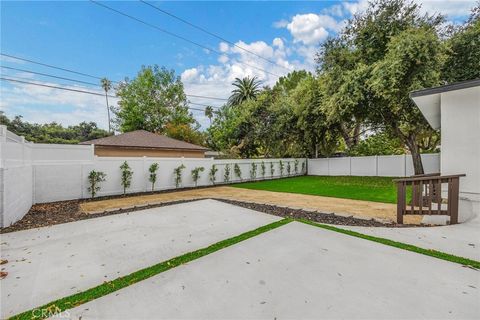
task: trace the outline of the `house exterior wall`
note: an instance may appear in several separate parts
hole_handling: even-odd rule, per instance
[[[175,150],[158,149],[138,148],[109,147],[99,146],[95,146],[94,152],[96,156],[105,157],[144,157],[142,156],[151,157],[174,157],[178,158],[182,157],[187,158],[205,158],[205,151]]]
[[[475,87],[441,93],[441,171],[442,175],[458,174],[465,173],[467,176],[460,179],[460,195],[461,199],[469,199],[470,204],[464,203],[460,205],[469,205],[473,208],[465,208],[472,211],[470,215],[480,215],[480,102],[480,87]],[[461,207],[460,214],[463,211],[468,215]],[[463,220],[470,217],[464,217]]]

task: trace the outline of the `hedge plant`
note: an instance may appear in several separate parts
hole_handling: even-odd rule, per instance
[[[230,173],[231,167],[230,169],[230,164],[226,164],[224,170],[224,182],[226,183],[230,182]]]
[[[291,172],[291,162],[289,161],[287,161],[287,176],[290,176]]]
[[[271,177],[273,177],[275,172],[274,163],[272,162],[270,162],[270,169]]]
[[[279,161],[280,177],[284,176],[283,175],[284,171],[284,164],[282,160]]]
[[[218,170],[219,169],[215,166],[217,165],[212,165],[212,166],[209,172],[210,181],[211,181],[214,186],[215,184],[216,178],[216,174]]]
[[[123,188],[123,193],[125,196],[126,192],[126,188],[127,189],[131,186],[131,182],[133,174],[133,172],[127,162],[128,161],[124,161],[122,165],[120,166],[121,172],[121,184]]]
[[[251,165],[250,176],[252,180],[255,180],[256,179],[257,171],[257,164],[254,162],[252,162]]]
[[[182,163],[181,165],[174,169],[174,174],[175,184],[176,188],[179,188],[182,182],[182,170],[186,168],[185,167]]]
[[[194,182],[195,183],[195,187],[197,187],[198,181],[200,177],[200,173],[204,171],[204,167],[197,167],[192,170],[191,171],[192,179]]]
[[[263,179],[265,178],[266,168],[265,163],[263,160],[261,163],[261,174]]]
[[[89,173],[88,178],[89,185],[88,190],[91,195],[92,200],[100,189],[101,189],[100,184],[101,182],[105,181],[106,174],[103,172],[93,170]]]
[[[242,174],[241,169],[239,165],[240,164],[235,163],[234,168],[234,172],[236,177],[238,177],[242,182]]]
[[[294,164],[294,172],[296,176],[298,173],[298,167],[299,163],[298,159],[295,159]]]
[[[149,181],[151,182],[152,186],[152,191],[154,191],[154,186],[157,180],[157,173],[156,173],[158,169],[158,163],[152,163],[149,168]]]

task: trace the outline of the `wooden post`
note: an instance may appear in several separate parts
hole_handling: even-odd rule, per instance
[[[450,224],[457,224],[458,222],[458,218],[459,196],[459,177],[455,177],[450,179],[449,178],[448,189],[448,209],[450,217]]]
[[[399,224],[403,224],[403,215],[405,208],[406,203],[405,194],[405,183],[403,182],[397,182],[397,223]]]

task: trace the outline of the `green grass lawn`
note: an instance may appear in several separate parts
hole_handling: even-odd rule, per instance
[[[371,201],[387,203],[396,203],[396,186],[393,181],[394,177],[367,177],[345,176],[301,176],[297,177],[243,183],[233,185],[234,187],[258,190],[262,190],[324,196],[350,199]]]

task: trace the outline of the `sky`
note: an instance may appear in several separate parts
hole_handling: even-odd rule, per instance
[[[1,27],[1,53],[116,81],[134,77],[143,65],[158,65],[173,69],[183,82],[186,94],[228,99],[235,77],[256,76],[266,85],[273,85],[278,78],[293,70],[314,70],[314,56],[319,44],[340,31],[348,18],[366,8],[367,0],[345,1],[309,1],[255,2],[153,1],[149,3],[221,37],[229,43],[192,27],[139,1],[104,1],[100,3],[150,24],[146,25],[89,1],[59,1],[55,2],[35,1],[0,1]],[[0,109],[10,117],[21,114],[26,121],[41,123],[57,122],[66,125],[74,125],[84,121],[94,121],[102,128],[108,127],[105,97],[1,80],[0,95]],[[98,79],[1,56],[0,60],[2,77],[52,86],[102,93]],[[433,1],[415,0],[422,4],[422,12],[444,14],[449,22],[460,23],[466,20],[476,1]],[[192,108],[205,109],[204,105],[221,106],[225,101],[188,96]],[[204,130],[209,122],[202,111],[191,111]],[[92,84],[80,83],[33,74],[29,71],[84,81]],[[117,104],[116,98],[110,98],[110,104]],[[169,31],[185,39],[173,37]],[[16,68],[28,71],[18,71],[8,68]]]

